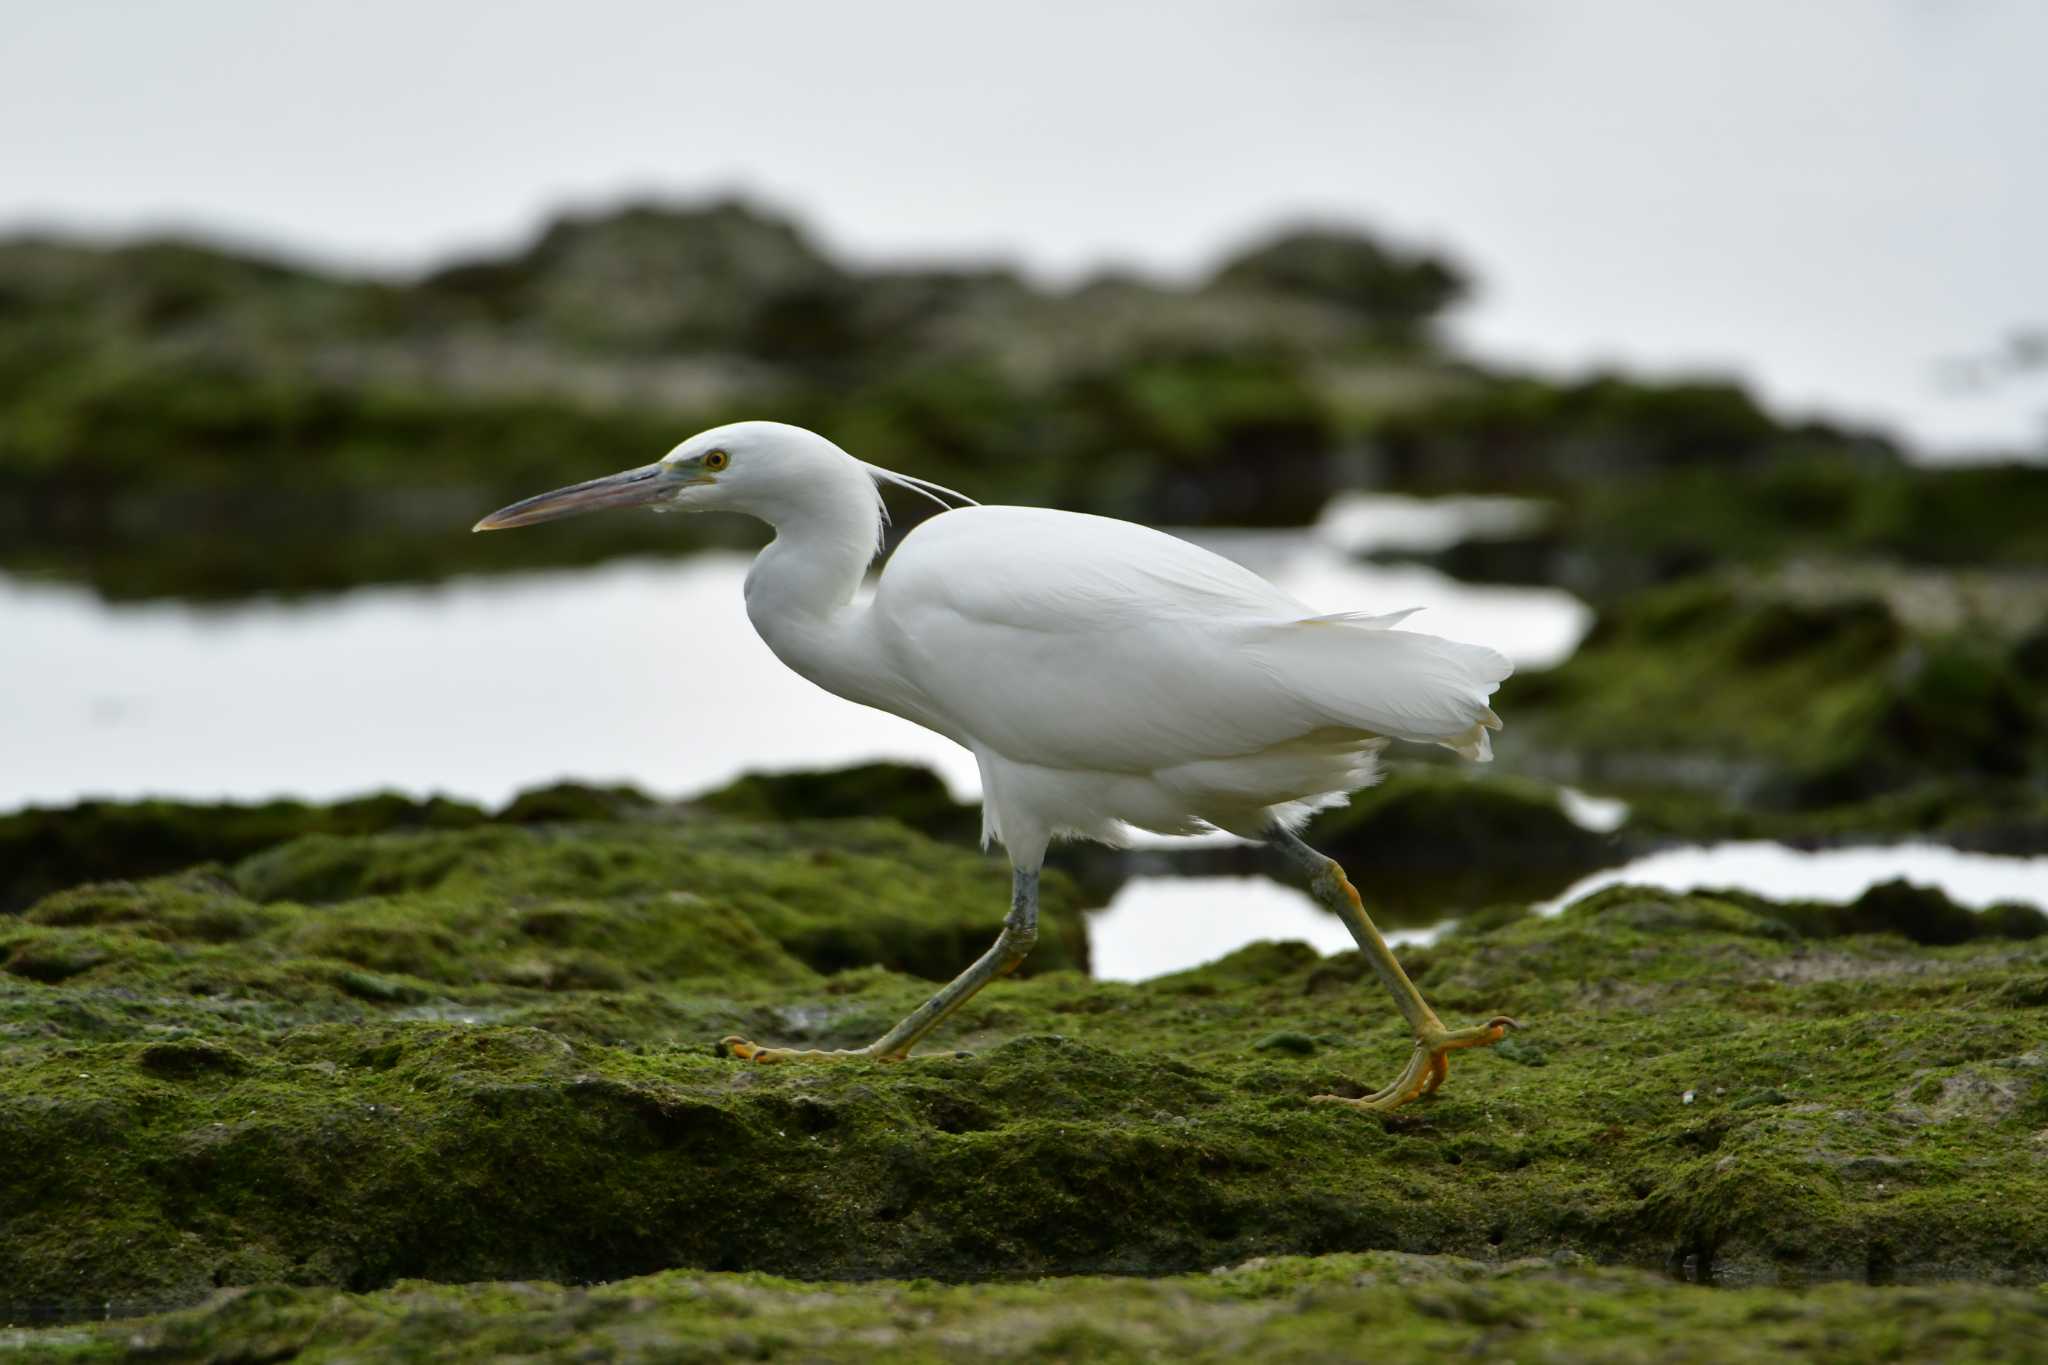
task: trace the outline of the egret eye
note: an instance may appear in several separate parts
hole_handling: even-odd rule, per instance
[[[730,464],[730,458],[727,452],[722,449],[715,449],[704,455],[702,463],[705,468],[714,472],[723,470]]]

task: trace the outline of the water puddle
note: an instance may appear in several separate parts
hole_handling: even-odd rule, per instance
[[[2048,857],[2021,858],[1966,852],[1937,845],[1917,844],[1803,851],[1767,842],[1733,842],[1667,850],[1587,876],[1536,909],[1554,915],[1570,902],[1610,885],[1637,884],[1676,890],[1733,888],[1781,900],[1851,901],[1875,885],[1898,878],[1938,888],[1959,904],[1978,910],[2002,901],[2020,901],[2048,908]],[[1204,965],[1256,941],[1303,941],[1325,955],[1355,946],[1341,923],[1299,889],[1258,876],[1139,876],[1125,883],[1104,908],[1088,917],[1094,974],[1101,979],[1134,982]],[[1399,928],[1380,923],[1394,945],[1430,943],[1452,923]],[[1371,908],[1369,878],[1361,878]]]
[[[1198,877],[1142,877],[1125,882],[1104,908],[1088,916],[1092,972],[1098,979],[1136,982],[1204,965],[1258,941],[1300,941],[1327,955],[1355,946],[1343,924],[1301,890],[1260,876]],[[1440,928],[1386,930],[1387,939],[1397,945],[1434,939]]]
[[[1314,529],[1318,539],[1353,556],[1383,551],[1423,554],[1447,550],[1467,540],[1503,538],[1539,530],[1553,515],[1550,505],[1540,500],[1505,496],[1450,496],[1426,498],[1395,494],[1352,492],[1331,499]]]
[[[0,580],[0,808],[151,795],[203,800],[332,799],[383,789],[500,804],[522,788],[564,779],[633,783],[656,793],[685,794],[720,785],[745,771],[805,769],[887,759],[931,765],[963,799],[979,794],[975,764],[961,748],[910,723],[833,698],[785,669],[751,631],[740,594],[748,557],[714,552],[681,560],[627,562],[591,569],[462,581],[430,588],[372,588],[308,603],[198,608],[175,603],[111,606],[80,587]],[[1428,570],[1358,565],[1317,532],[1217,534],[1213,541],[1321,610],[1425,607],[1414,628],[1495,645],[1524,665],[1546,665],[1568,654],[1591,620],[1587,607],[1565,592],[1467,587]]]
[[[1620,866],[1593,873],[1537,908],[1540,913],[1555,913],[1573,901],[1610,885],[1637,884],[1679,891],[1728,888],[1784,900],[1850,901],[1877,884],[1897,879],[1938,887],[1954,902],[1977,910],[2002,901],[2026,902],[2048,908],[2048,857],[2016,857],[1970,852],[1928,843],[1804,850],[1766,841],[1738,841],[1664,850]]]

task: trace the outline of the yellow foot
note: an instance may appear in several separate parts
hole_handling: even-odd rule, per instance
[[[1338,1104],[1365,1111],[1388,1112],[1435,1091],[1448,1075],[1448,1053],[1463,1048],[1489,1046],[1500,1041],[1508,1031],[1520,1027],[1512,1018],[1497,1016],[1485,1024],[1457,1030],[1434,1029],[1418,1038],[1406,1069],[1394,1083],[1373,1094],[1357,1098],[1328,1094],[1313,1095],[1310,1102]]]
[[[795,1049],[763,1047],[737,1035],[730,1035],[720,1040],[715,1050],[718,1055],[732,1057],[742,1061],[761,1064],[850,1060],[901,1061],[908,1053],[882,1053],[869,1048],[842,1050]]]

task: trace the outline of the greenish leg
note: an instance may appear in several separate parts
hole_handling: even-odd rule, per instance
[[[998,939],[978,960],[875,1042],[857,1049],[821,1050],[762,1047],[736,1035],[721,1039],[720,1053],[756,1063],[858,1059],[897,1061],[907,1058],[912,1047],[948,1018],[987,983],[1014,970],[1029,953],[1037,938],[1039,870],[1018,868],[1014,870],[1011,906]]]
[[[1314,1102],[1341,1104],[1363,1110],[1387,1112],[1436,1090],[1448,1075],[1448,1053],[1459,1049],[1491,1045],[1518,1026],[1513,1019],[1498,1015],[1484,1024],[1455,1030],[1447,1029],[1419,992],[1365,911],[1358,893],[1336,861],[1320,854],[1288,830],[1276,827],[1269,840],[1289,855],[1307,872],[1311,894],[1341,918],[1413,1031],[1417,1041],[1403,1072],[1393,1083],[1368,1096],[1355,1099],[1326,1093],[1311,1097]]]

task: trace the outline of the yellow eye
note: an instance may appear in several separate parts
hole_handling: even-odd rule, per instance
[[[721,449],[715,449],[704,455],[702,463],[705,468],[714,472],[723,470],[730,464],[730,458],[727,452]]]

